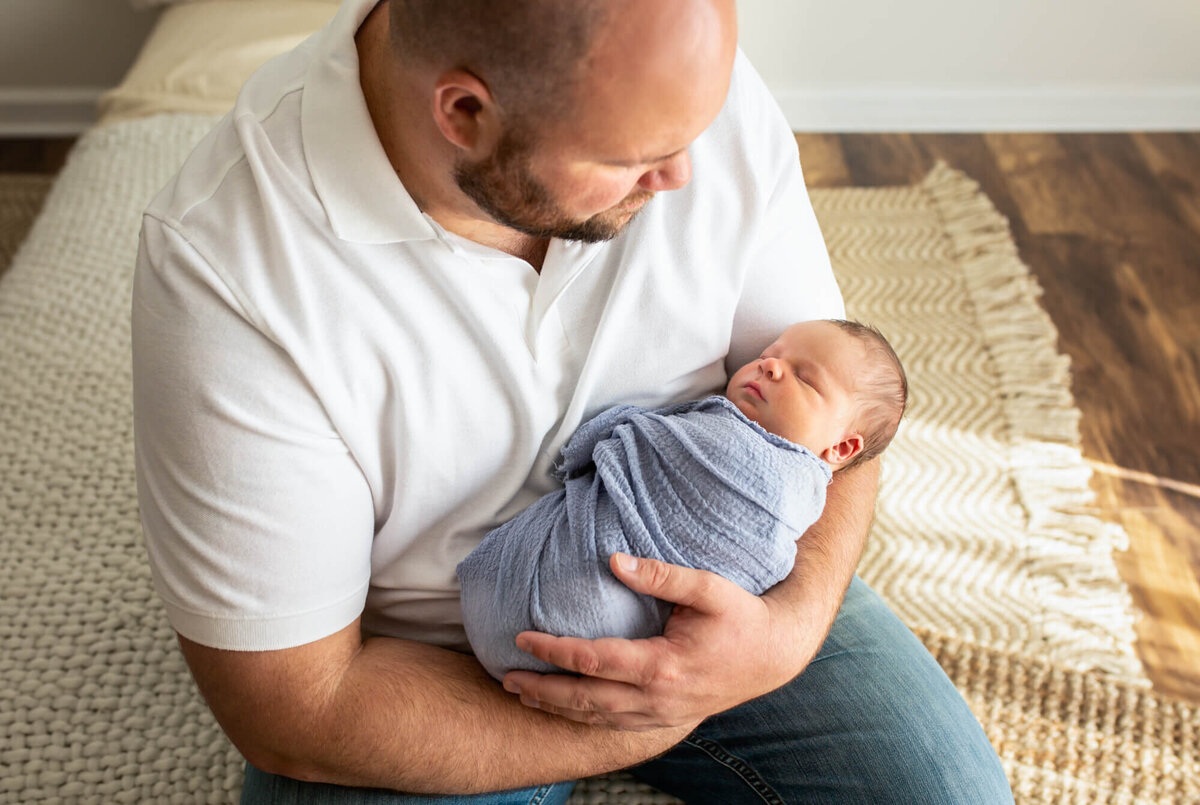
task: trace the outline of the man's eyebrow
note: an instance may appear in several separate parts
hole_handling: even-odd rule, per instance
[[[607,164],[629,167],[644,164],[650,164],[664,161],[686,151],[688,147],[685,147],[664,155],[634,160],[612,160]]]

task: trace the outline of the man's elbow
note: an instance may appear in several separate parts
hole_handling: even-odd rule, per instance
[[[235,740],[234,745],[250,765],[265,773],[313,783],[329,783],[334,782],[331,775],[311,759],[294,752],[281,752],[270,747],[245,743],[241,745]]]
[[[286,723],[292,719],[279,719],[264,715],[254,718],[229,718],[226,713],[219,713],[214,709],[219,724],[226,735],[246,761],[260,771],[308,782],[333,782],[317,755],[318,741],[312,740],[323,732],[316,724],[300,728]]]
[[[330,758],[339,755],[338,729],[330,727],[337,687],[337,682],[360,643],[357,623],[335,635],[300,647],[278,651],[246,652],[208,648],[180,636],[180,647],[202,695],[226,735],[249,763],[261,771],[306,781],[329,782]]]

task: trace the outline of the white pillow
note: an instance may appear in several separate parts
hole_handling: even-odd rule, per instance
[[[100,125],[165,112],[223,114],[231,108],[243,84],[256,69],[270,59],[293,48],[327,22],[336,10],[336,2],[325,0],[190,0],[165,8],[121,84],[103,95],[99,102]]]
[[[136,10],[146,10],[159,7],[198,2],[203,2],[206,0],[129,0],[131,6]],[[319,0],[322,2],[327,2],[336,5],[341,0]],[[259,0],[242,0],[246,2],[256,2]]]

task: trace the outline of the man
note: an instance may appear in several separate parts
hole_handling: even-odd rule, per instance
[[[248,760],[245,800],[423,802],[416,794],[479,794],[478,802],[563,802],[575,778],[621,768],[690,801],[1005,801],[1009,789],[985,736],[932,658],[853,573],[864,543],[879,474],[875,461],[837,478],[822,520],[799,542],[795,572],[760,599],[708,573],[646,561],[612,571],[631,588],[678,604],[662,639],[630,642],[523,634],[520,647],[580,676],[510,673],[501,689],[464,650],[453,569],[487,531],[549,489],[552,458],[579,423],[617,401],[656,406],[704,394],[794,320],[841,316],[841,305],[783,117],[736,48],[735,6],[726,0],[349,1],[325,30],[251,78],[235,106],[147,211],[133,296],[135,415],[140,504],[155,580],[199,687],[226,732]]]

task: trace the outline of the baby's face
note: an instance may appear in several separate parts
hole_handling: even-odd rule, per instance
[[[787,330],[756,359],[737,370],[728,383],[726,395],[747,417],[768,431],[805,447],[831,464],[841,464],[839,458],[847,440],[858,435],[851,432],[855,408],[853,392],[857,367],[865,360],[866,348],[858,339],[828,321],[812,321],[794,325]]]

